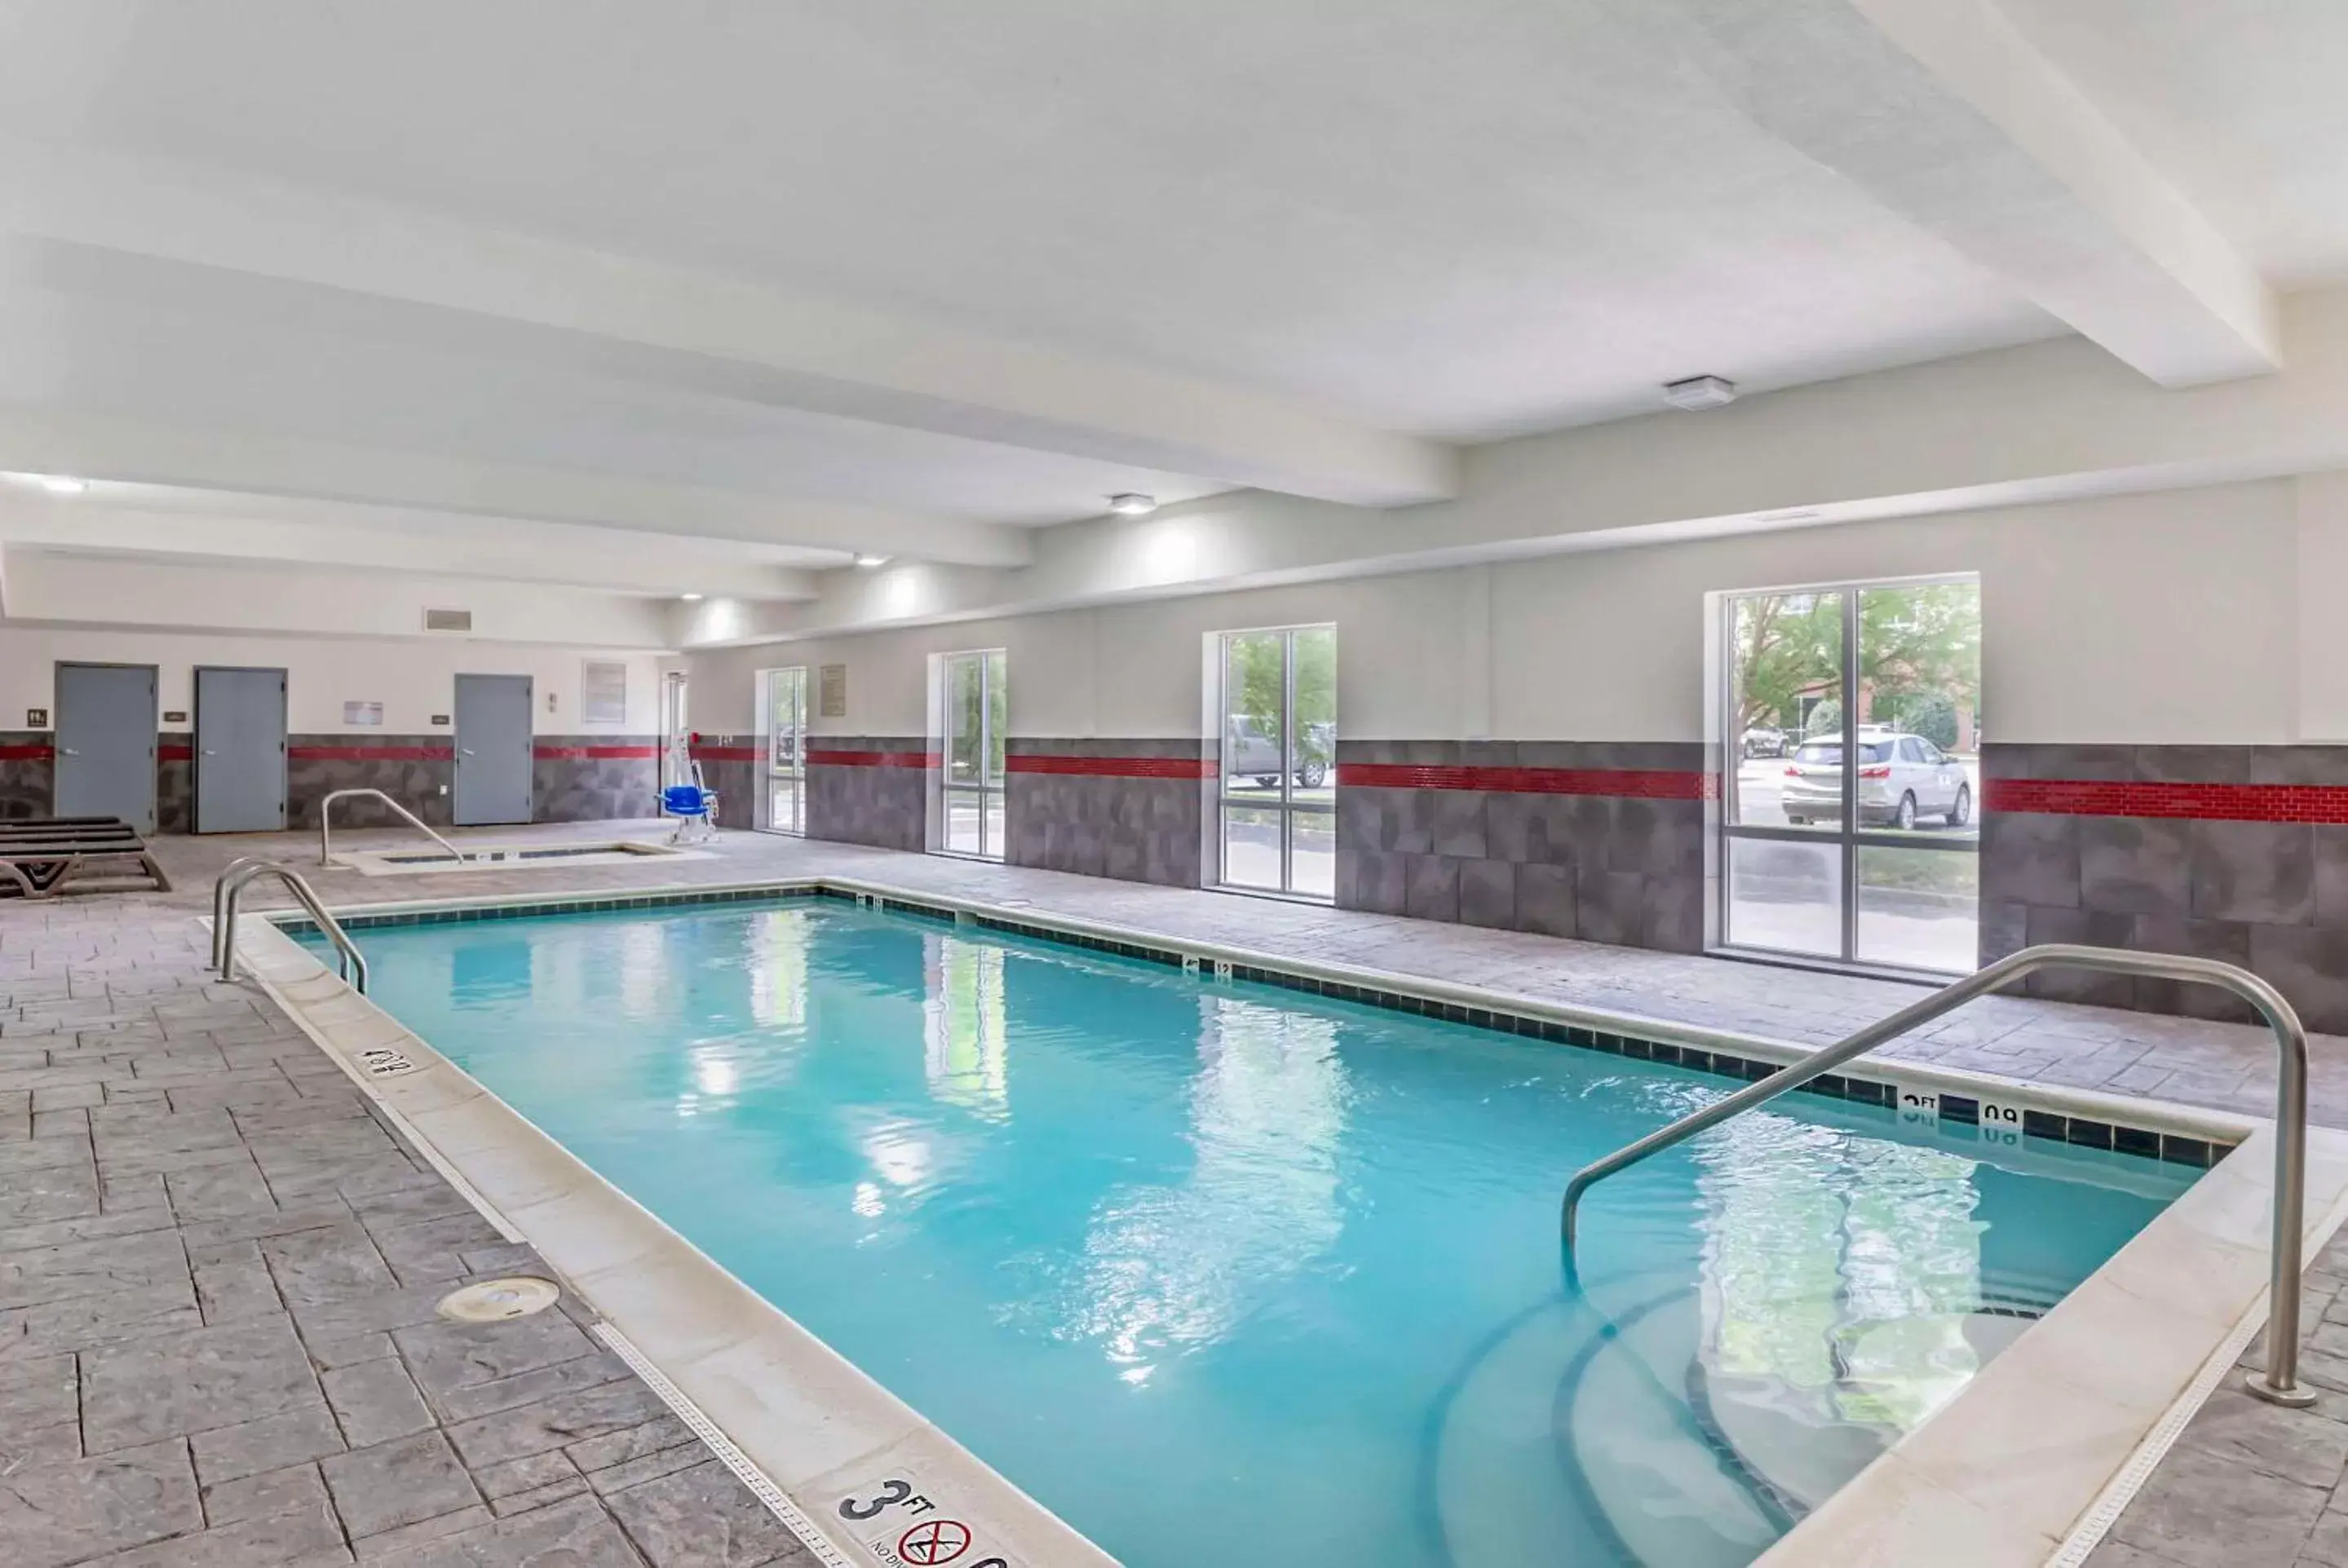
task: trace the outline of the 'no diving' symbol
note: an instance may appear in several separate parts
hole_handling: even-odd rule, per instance
[[[906,1531],[898,1542],[898,1553],[916,1568],[932,1568],[953,1562],[966,1551],[973,1539],[970,1529],[955,1520],[924,1522]]]

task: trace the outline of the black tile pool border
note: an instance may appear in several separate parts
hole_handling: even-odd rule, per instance
[[[1168,946],[1101,937],[1039,922],[819,883],[740,888],[680,889],[653,894],[581,894],[523,902],[407,911],[389,910],[337,917],[345,930],[461,923],[624,909],[830,899],[950,925],[968,925],[1050,943],[1197,971],[1213,979],[1262,984],[1559,1045],[1665,1064],[1746,1082],[1766,1079],[1787,1064],[1719,1050],[1653,1040],[1517,1012],[1414,995],[1406,991],[1255,965],[1210,959]],[[2211,1167],[2231,1152],[2232,1143],[2025,1107],[2009,1128],[2024,1138],[2110,1151],[2199,1168]],[[1855,1074],[1823,1074],[1792,1091],[1858,1104],[1895,1107],[1900,1102],[1898,1084]],[[1983,1125],[1981,1099],[1943,1091],[1936,1094],[1938,1120],[1965,1125]],[[314,932],[316,923],[297,911],[266,917],[287,932]]]

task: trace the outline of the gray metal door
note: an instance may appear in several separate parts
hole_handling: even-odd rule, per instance
[[[533,815],[533,693],[530,677],[458,674],[456,680],[454,709],[456,753],[452,804],[454,823],[460,825],[530,822]]]
[[[154,667],[61,663],[56,667],[54,811],[57,815],[113,815],[131,824],[143,835],[156,830],[157,672]]]
[[[286,787],[286,673],[283,669],[198,668],[195,671],[194,832],[202,833],[278,831],[285,827]]]

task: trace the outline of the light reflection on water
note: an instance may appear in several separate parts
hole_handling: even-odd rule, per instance
[[[1574,1168],[1735,1086],[1696,1074],[827,903],[487,922],[366,932],[377,999],[648,1207],[1134,1567],[1327,1560],[1364,1568],[1630,1561],[1732,1568],[1962,1384],[2021,1320],[1997,1312],[2057,1299],[2182,1188],[2184,1173],[2090,1150],[1993,1150],[1953,1134],[1900,1133],[1890,1112],[1826,1102],[1749,1116],[1607,1183],[1584,1212],[1583,1296],[1561,1290],[1555,1241],[1558,1190]]]

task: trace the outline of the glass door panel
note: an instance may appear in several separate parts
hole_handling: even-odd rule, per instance
[[[1223,728],[1220,762],[1221,884],[1228,886],[1325,898],[1334,896],[1335,649],[1334,628],[1226,634],[1221,661]]]
[[[1006,657],[1002,650],[947,655],[943,662],[944,784],[942,803],[942,847],[949,853],[999,859],[1004,854],[1005,740],[1008,726]]]
[[[1735,946],[1933,973],[1968,972],[1977,964],[1978,722],[1981,620],[1978,583],[1971,579],[1729,596],[1723,607],[1725,941]]]
[[[767,813],[763,825],[769,831],[802,835],[805,830],[805,759],[807,712],[806,669],[798,667],[761,671],[767,695],[763,707],[767,758]]]

